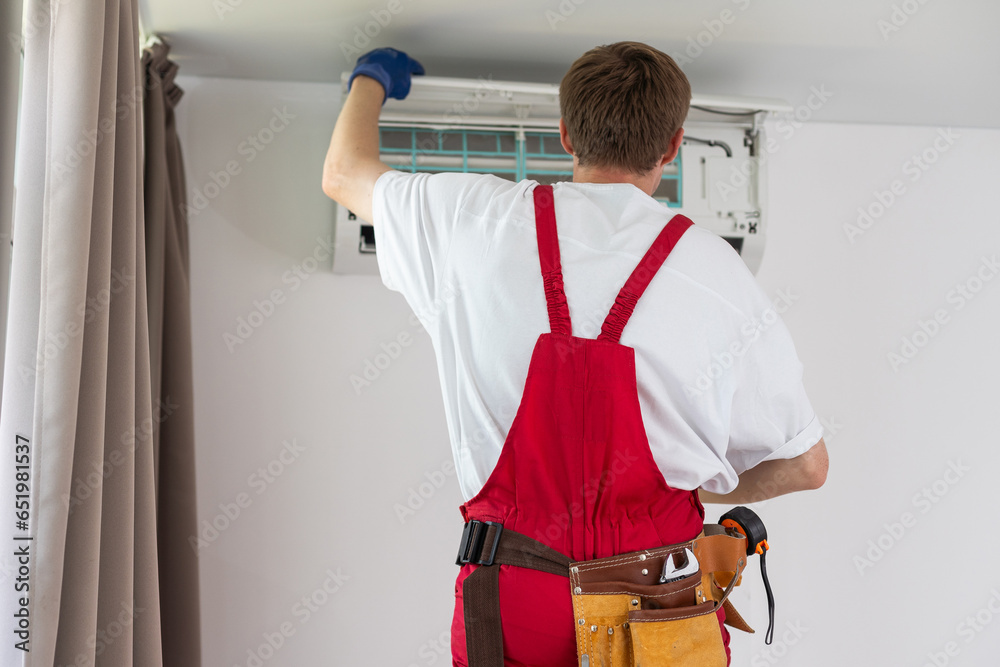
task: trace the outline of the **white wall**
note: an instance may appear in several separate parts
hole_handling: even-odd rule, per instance
[[[450,665],[448,643],[461,500],[454,478],[441,472],[450,458],[432,350],[401,297],[384,289],[377,278],[332,276],[327,265],[296,279],[294,271],[330,235],[333,207],[319,187],[322,160],[339,105],[339,89],[326,85],[255,82],[187,77],[178,115],[192,201],[229,162],[235,174],[190,221],[200,519],[226,525],[224,505],[244,501],[238,517],[200,549],[205,665]],[[775,645],[764,649],[765,607],[758,572],[748,575],[737,602],[759,633],[736,639],[734,665],[924,665],[938,651],[938,664],[991,665],[1000,646],[1000,618],[977,631],[964,624],[992,602],[1000,612],[1000,578],[989,555],[1000,543],[990,526],[990,484],[999,459],[993,418],[998,397],[1000,280],[990,281],[960,309],[948,292],[975,275],[982,259],[1000,251],[1000,226],[993,200],[1000,169],[1000,131],[965,130],[915,182],[905,162],[933,145],[939,128],[808,124],[779,135],[770,161],[771,237],[759,278],[766,291],[789,290],[797,299],[785,316],[806,368],[806,384],[816,409],[827,423],[832,465],[827,487],[817,492],[763,503],[759,509],[771,532],[770,574],[779,605]],[[894,370],[886,357],[941,308],[948,319],[909,362]],[[843,230],[896,179],[901,196],[852,244]],[[359,394],[349,379],[401,335],[412,342]],[[242,344],[233,344],[238,322],[277,289],[282,300]],[[276,109],[294,116],[261,152],[240,144],[269,125]],[[393,510],[424,482],[445,482],[405,522]],[[863,566],[871,541],[891,547],[879,561]],[[259,647],[284,628],[287,636],[273,654]],[[906,514],[913,518],[897,540],[887,529]],[[967,467],[953,485],[941,480],[957,461]],[[304,450],[281,461],[282,442],[294,440]],[[915,495],[938,484],[934,503]],[[267,481],[255,471],[269,465],[279,474]],[[977,623],[994,619],[987,609]],[[723,508],[708,507],[713,520]],[[311,611],[300,600],[315,598]]]

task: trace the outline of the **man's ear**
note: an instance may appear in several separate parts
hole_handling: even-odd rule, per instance
[[[560,117],[559,124],[559,128],[561,145],[568,154],[574,155],[574,151],[572,146],[564,120]]]
[[[668,146],[668,151],[661,160],[660,167],[662,168],[674,160],[677,156],[683,140],[684,130],[680,127],[672,137]]]

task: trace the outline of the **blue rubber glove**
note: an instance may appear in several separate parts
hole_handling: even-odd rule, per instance
[[[348,91],[354,79],[359,75],[366,75],[378,81],[384,88],[386,95],[383,105],[388,97],[403,99],[409,94],[411,83],[411,75],[421,75],[425,73],[422,65],[417,61],[409,57],[406,53],[390,48],[379,48],[360,56],[349,80]]]

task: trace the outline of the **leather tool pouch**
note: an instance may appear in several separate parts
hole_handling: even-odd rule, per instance
[[[570,581],[577,639],[578,664],[582,667],[620,667],[625,666],[648,667],[671,664],[699,667],[727,667],[727,656],[716,612],[721,605],[726,608],[726,624],[753,633],[728,601],[728,594],[739,582],[746,563],[746,538],[729,534],[719,525],[705,525],[705,532],[694,541],[600,559],[570,563]],[[666,558],[671,554],[684,552],[685,547],[692,549],[699,561],[699,571],[676,582],[658,584]]]

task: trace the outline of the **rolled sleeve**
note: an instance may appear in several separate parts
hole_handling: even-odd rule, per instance
[[[771,313],[756,328],[739,365],[739,376],[732,404],[730,436],[727,458],[736,473],[740,474],[766,460],[789,459],[800,455],[817,443],[823,434],[823,427],[808,398],[803,382],[803,367],[798,357],[790,334],[780,317],[769,303],[762,313]]]
[[[814,416],[807,426],[793,438],[767,456],[762,461],[787,459],[794,458],[803,454],[817,444],[824,434],[824,430],[822,425],[818,416]]]

